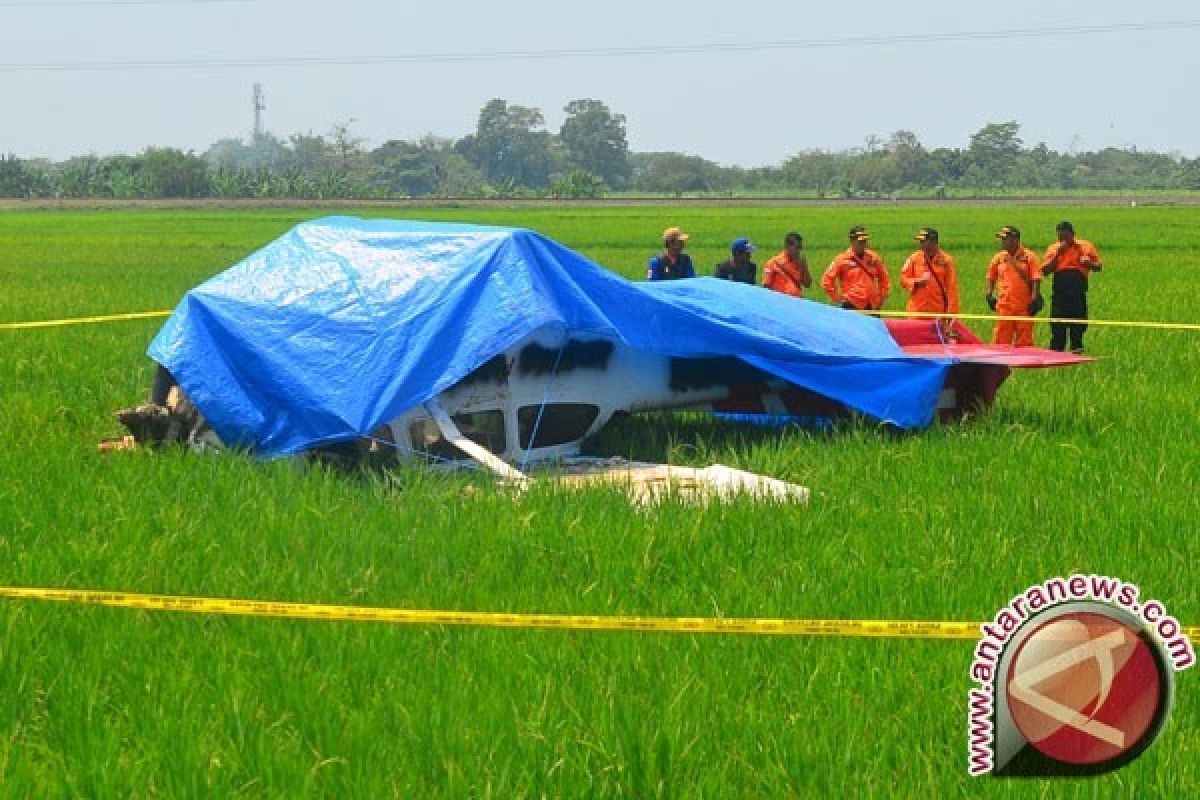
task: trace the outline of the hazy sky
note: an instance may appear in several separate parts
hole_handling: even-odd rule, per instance
[[[928,146],[965,146],[970,134],[989,122],[1018,119],[1024,141],[1067,151],[1116,146],[1200,155],[1200,114],[1194,81],[1200,73],[1200,4],[1183,0],[1060,2],[1048,0],[893,2],[711,2],[707,0],[568,2],[388,2],[369,0],[0,0],[0,153],[59,158],[84,153],[136,152],[151,144],[201,150],[220,137],[247,137],[252,128],[252,84],[262,83],[266,97],[265,128],[272,133],[327,132],[344,121],[371,146],[430,133],[455,138],[473,131],[480,107],[494,96],[543,110],[550,130],[558,130],[564,104],[581,96],[599,99],[627,117],[631,149],[689,151],[726,164],[774,164],[803,149],[860,147],[867,136],[911,129]]]

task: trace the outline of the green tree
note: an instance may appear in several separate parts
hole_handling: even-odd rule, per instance
[[[142,174],[142,160],[138,157],[121,154],[104,158],[98,168],[102,190],[106,196],[121,199],[153,197],[153,187],[148,184],[146,176]]]
[[[1192,189],[1200,189],[1200,158],[1196,158],[1190,160],[1184,159],[1180,166],[1181,175],[1180,178],[1180,183],[1183,188]]]
[[[335,168],[343,175],[349,176],[359,170],[363,165],[363,159],[365,152],[363,146],[365,140],[353,134],[351,127],[356,120],[351,119],[343,123],[335,124],[332,129],[330,137],[330,144],[332,151]]]
[[[935,172],[942,177],[944,181],[951,183],[958,183],[963,179],[969,169],[969,159],[965,151],[957,148],[943,148],[932,149],[929,154],[934,167]]]
[[[428,134],[420,140],[419,145],[433,165],[436,182],[434,193],[446,197],[478,196],[483,194],[486,184],[486,178],[481,171],[456,150],[456,142],[451,139],[438,137]]]
[[[1074,160],[1070,156],[1053,151],[1042,141],[1033,147],[1022,151],[1015,161],[1012,180],[1013,185],[1032,188],[1073,188],[1078,184],[1074,175]]]
[[[423,196],[434,193],[438,182],[437,165],[421,145],[399,140],[391,140],[369,153],[370,168],[369,181],[372,187],[385,191],[388,195]]]
[[[22,198],[31,196],[31,178],[25,163],[23,160],[11,154],[0,157],[0,196],[12,198]]]
[[[858,191],[873,194],[881,194],[894,191],[900,186],[900,172],[896,164],[886,151],[876,150],[859,154],[850,164],[847,176],[851,187]]]
[[[560,160],[551,136],[544,129],[545,122],[541,110],[511,104],[496,97],[481,109],[475,133],[460,140],[457,147],[461,154],[481,169],[488,179],[494,183],[538,188],[547,186]]]
[[[818,197],[824,197],[837,186],[846,184],[845,176],[847,157],[843,154],[817,149],[810,149],[797,154],[783,164],[782,172],[785,185],[796,188],[816,190]]]
[[[938,165],[914,133],[904,130],[894,131],[885,146],[887,157],[895,171],[895,180],[898,187],[907,186],[920,186],[931,187],[943,182],[946,178],[938,169]]]
[[[1021,152],[1023,143],[1018,134],[1020,126],[1015,120],[1001,123],[989,123],[971,136],[967,154],[970,165],[974,167],[980,180],[999,185],[1009,184],[1014,176],[1013,169]]]
[[[103,185],[101,181],[100,160],[96,155],[86,155],[71,158],[59,165],[59,186],[62,195],[68,197],[94,197],[103,194]]]
[[[1180,164],[1167,154],[1140,151],[1132,148],[1106,148],[1099,151],[1082,153],[1075,157],[1077,164],[1087,167],[1086,178],[1080,185],[1090,188],[1119,189],[1134,186],[1145,188],[1170,188],[1180,184]]]
[[[244,169],[221,169],[211,173],[211,181],[214,193],[217,197],[226,198],[240,198],[253,197],[255,193],[255,176],[253,171]]]
[[[731,185],[727,172],[718,165],[701,157],[672,152],[635,154],[631,159],[633,187],[650,192],[680,194],[691,191],[713,192],[727,190]]]
[[[568,163],[576,169],[586,171],[600,177],[608,185],[619,188],[625,185],[630,174],[629,153],[626,131],[626,119],[624,115],[612,113],[603,102],[591,99],[578,99],[570,102],[563,108],[567,115],[560,129],[559,138],[565,150]]]
[[[288,168],[295,168],[311,173],[331,169],[335,158],[334,146],[322,136],[310,132],[306,134],[293,134],[288,137],[288,152],[285,160]]]
[[[226,171],[267,169],[271,170],[285,168],[290,156],[287,146],[273,134],[267,133],[254,137],[248,144],[239,138],[224,138],[210,145],[203,157],[214,171]]]
[[[607,188],[602,178],[585,170],[575,170],[553,182],[552,188],[552,197],[559,199],[593,199],[602,197]]]
[[[144,189],[149,196],[160,197],[200,197],[210,195],[211,187],[206,160],[190,151],[184,152],[175,148],[147,148],[140,156],[138,168]]]
[[[244,153],[247,148],[240,138],[222,138],[210,145],[203,155],[213,171],[225,173],[231,173],[248,166]]]

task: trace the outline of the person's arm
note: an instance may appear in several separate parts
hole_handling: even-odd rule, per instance
[[[877,263],[880,274],[880,291],[881,295],[879,308],[881,308],[885,305],[891,290],[891,280],[885,265],[880,258]]]
[[[945,290],[947,294],[947,304],[949,312],[957,315],[960,311],[959,300],[959,293],[957,279],[957,271],[953,259],[949,257],[946,275],[946,283]]]
[[[1096,272],[1101,271],[1103,266],[1099,258],[1098,252],[1095,247],[1090,245],[1083,248],[1084,253],[1080,260],[1081,265],[1086,267],[1090,270]]]
[[[1059,258],[1066,248],[1066,242],[1059,242],[1055,245],[1051,245],[1047,250],[1046,255],[1041,268],[1044,273],[1052,273],[1057,269]]]
[[[1036,257],[1031,253],[1026,263],[1029,275],[1030,281],[1040,282],[1043,277],[1041,264]]]
[[[912,256],[905,261],[900,273],[899,281],[903,289],[911,293],[919,287]]]
[[[821,285],[834,304],[840,304],[843,298],[837,288],[839,261],[835,259],[829,266],[822,276]]]
[[[806,257],[803,253],[799,253],[797,257],[797,266],[800,278],[803,288],[807,289],[812,286],[812,277]]]
[[[987,287],[987,291],[985,295],[985,300],[992,311],[995,311],[997,302],[995,294],[995,290],[999,269],[997,259],[993,258],[988,267],[986,275]]]
[[[1029,316],[1035,316],[1040,313],[1044,306],[1044,301],[1040,292],[1040,279],[1035,279],[1030,282],[1031,298],[1027,311]]]
[[[659,271],[659,256],[650,257],[647,268],[647,280],[652,281],[658,280],[660,278]]]
[[[774,290],[777,271],[774,265],[774,259],[770,259],[765,263],[763,270],[763,280],[762,287],[769,289]]]

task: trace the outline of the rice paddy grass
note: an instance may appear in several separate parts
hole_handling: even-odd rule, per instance
[[[646,512],[604,488],[569,492],[542,485],[516,499],[479,474],[354,475],[231,454],[97,453],[96,442],[119,432],[111,412],[146,397],[152,370],[144,352],[160,320],[0,332],[0,583],[432,609],[560,613],[864,619],[984,620],[1023,588],[1052,576],[1091,571],[1135,582],[1188,626],[1200,623],[1197,523],[1200,518],[1200,332],[1094,327],[1086,342],[1097,362],[1078,368],[1014,373],[989,414],[905,436],[853,421],[829,431],[762,429],[686,414],[631,417],[591,443],[596,452],[698,465],[719,462],[803,484],[815,492],[808,507],[739,502],[696,508],[670,502]],[[1200,700],[1192,671],[1179,675],[1174,713],[1158,743],[1124,770],[1087,781],[1007,782],[966,777],[966,703],[972,643],[476,629],[209,617],[4,601],[0,619],[0,797],[761,797],[822,795],[1185,796],[1200,788]],[[1094,318],[1194,323],[1200,271],[1200,208],[938,206],[923,208],[407,208],[396,215],[533,227],[632,279],[641,277],[663,227],[684,226],[699,271],[708,272],[737,235],[758,242],[760,265],[789,230],[801,230],[813,269],[824,268],[853,224],[865,224],[895,277],[919,226],[936,226],[959,267],[965,312],[984,313],[983,274],[999,225],[1014,224],[1041,250],[1063,217],[1098,246],[1107,267],[1092,282]],[[187,290],[318,211],[0,212],[0,323],[169,308]]]

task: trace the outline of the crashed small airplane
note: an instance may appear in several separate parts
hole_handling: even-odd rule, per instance
[[[544,236],[524,229],[445,223],[332,217],[305,223],[186,294],[147,350],[169,382],[156,384],[154,404],[117,413],[138,441],[244,446],[267,458],[349,446],[383,447],[440,460],[473,459],[515,483],[527,480],[518,466],[578,456],[582,442],[620,413],[665,409],[700,409],[741,414],[821,418],[858,414],[907,430],[988,406],[1011,368],[1081,364],[1086,358],[1032,348],[1018,350],[983,345],[961,324],[948,339],[927,319],[890,322],[750,286],[708,278],[654,283],[631,283]],[[765,481],[762,493],[778,497],[808,496],[802,488],[731,469],[723,480],[672,467],[681,477],[755,491],[753,478]]]

